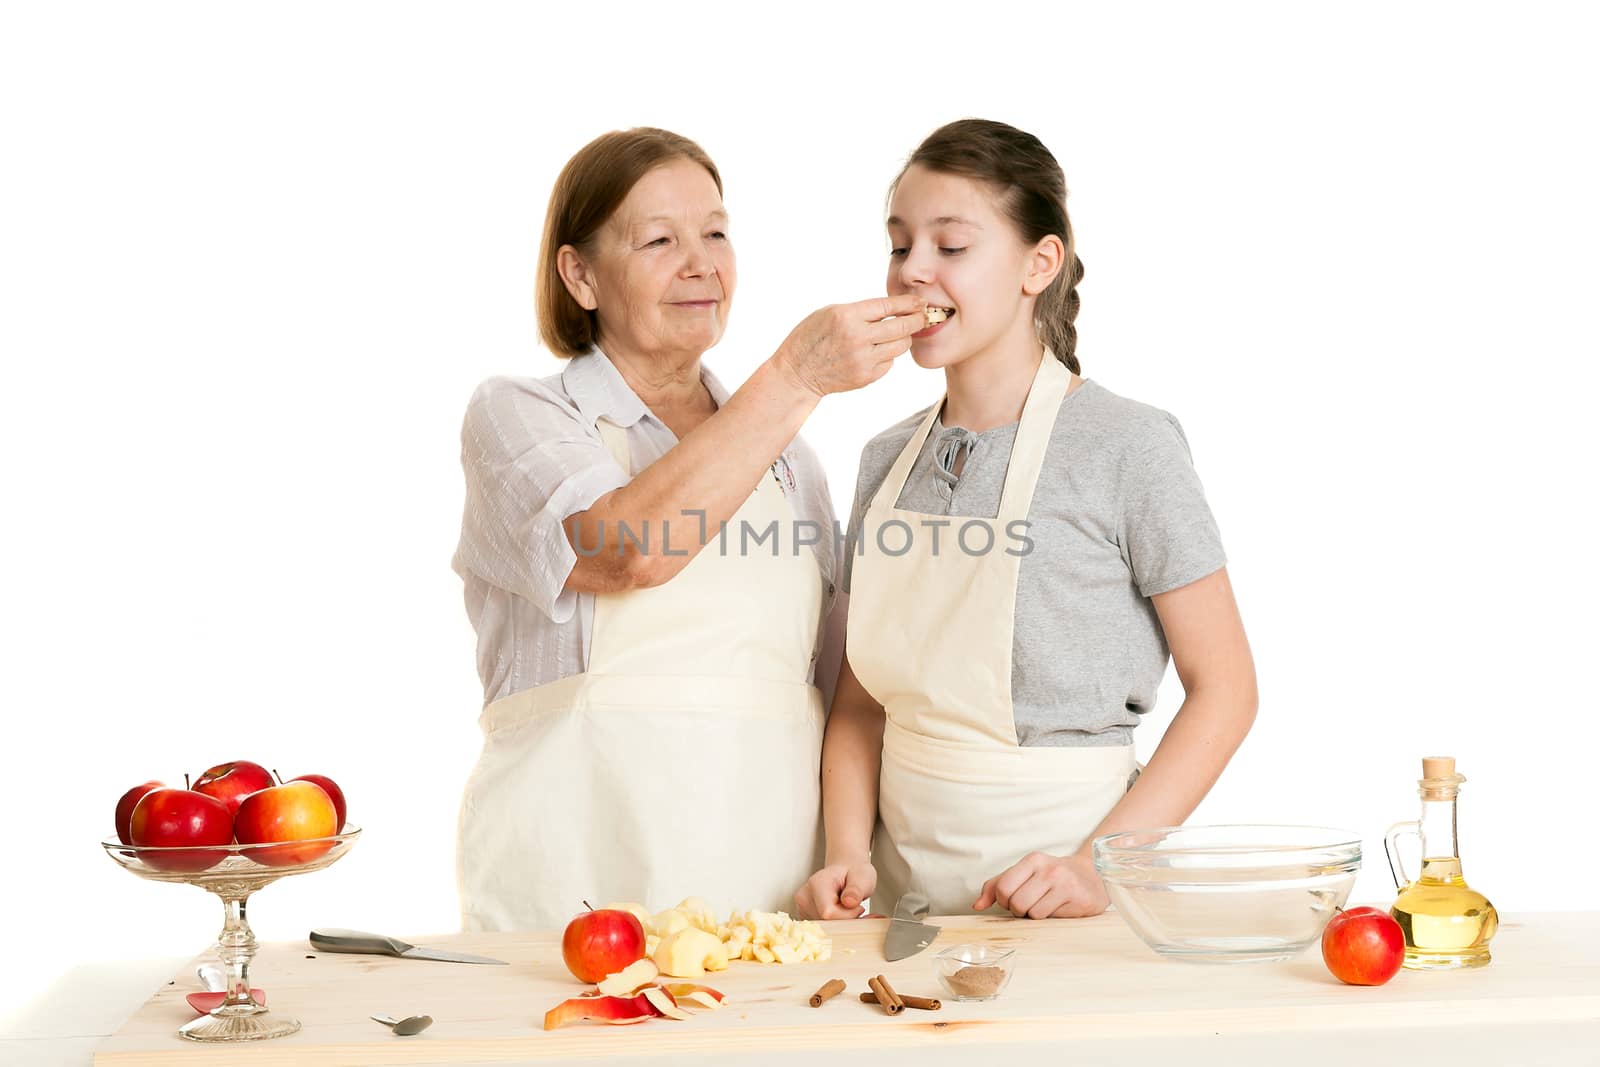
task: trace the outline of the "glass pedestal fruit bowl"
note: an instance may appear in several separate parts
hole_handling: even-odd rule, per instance
[[[190,1040],[210,1042],[242,1041],[283,1036],[300,1030],[299,1021],[270,1011],[250,998],[249,966],[257,944],[246,918],[246,902],[253,893],[279,879],[321,870],[347,854],[362,830],[351,825],[336,836],[278,843],[156,848],[125,845],[114,836],[101,841],[102,847],[119,865],[141,877],[155,881],[195,885],[220,897],[226,917],[218,942],[218,955],[227,972],[226,996],[221,1006],[181,1027],[177,1033]]]

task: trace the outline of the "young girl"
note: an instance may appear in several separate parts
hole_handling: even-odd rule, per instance
[[[850,594],[846,658],[827,724],[822,762],[827,864],[796,895],[797,908],[809,918],[856,918],[869,895],[874,912],[889,914],[909,891],[927,897],[934,915],[995,909],[1033,918],[1098,915],[1108,904],[1089,846],[1098,834],[1182,823],[1212,786],[1252,723],[1257,704],[1253,664],[1224,566],[1223,547],[1176,418],[1080,377],[1074,324],[1083,267],[1075,252],[1060,165],[1035,137],[998,122],[965,119],[937,130],[919,146],[891,189],[888,292],[914,294],[945,315],[912,337],[916,364],[946,373],[945,399],[872,438],[862,453],[843,588]],[[1135,761],[1131,732],[1154,702],[1170,649],[1186,699],[1142,774]]]

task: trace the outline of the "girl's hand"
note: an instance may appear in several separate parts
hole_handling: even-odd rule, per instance
[[[862,903],[875,889],[877,877],[875,869],[868,860],[862,859],[856,861],[829,865],[815,873],[794,896],[799,918],[814,920],[859,918],[863,913]]]
[[[1092,860],[1080,856],[1058,857],[1035,851],[1005,871],[987,881],[972,908],[982,912],[997,903],[1018,917],[1041,918],[1085,917],[1100,914],[1109,906],[1109,900],[1101,880],[1093,868]]]

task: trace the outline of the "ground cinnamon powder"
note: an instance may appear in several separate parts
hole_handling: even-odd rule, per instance
[[[962,996],[982,997],[996,995],[1004,980],[1005,972],[1001,967],[982,965],[968,965],[950,975],[946,979],[953,991]]]

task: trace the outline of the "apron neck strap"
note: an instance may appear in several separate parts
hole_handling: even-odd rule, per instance
[[[911,471],[936,418],[943,405],[943,397],[931,408],[916,431],[914,432],[881,485],[876,499],[883,498],[889,507],[893,507],[910,476]]]
[[[1024,407],[1010,458],[996,520],[1004,522],[1027,517],[1060,405],[1070,385],[1071,375],[1065,365],[1046,347]]]
[[[627,439],[626,429],[614,423],[602,415],[595,424],[604,444],[625,475],[632,477],[633,473],[632,467],[631,452]]]

